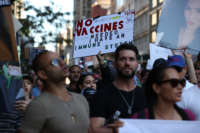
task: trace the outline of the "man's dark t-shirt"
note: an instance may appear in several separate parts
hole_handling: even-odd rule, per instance
[[[102,89],[98,91],[94,98],[94,100],[91,104],[90,111],[90,117],[102,117],[106,119],[110,119],[114,114],[117,110],[120,111],[120,118],[129,118],[136,112],[144,109],[145,107],[145,101],[144,90],[141,88],[137,87],[133,90],[129,92],[120,90],[117,88],[112,84],[108,85],[107,84],[106,88]],[[124,99],[123,99],[121,95],[122,94],[124,97],[130,106],[131,105],[132,99],[134,96],[132,109],[132,114],[128,114],[128,108],[126,103]],[[121,93],[120,95],[120,91]]]

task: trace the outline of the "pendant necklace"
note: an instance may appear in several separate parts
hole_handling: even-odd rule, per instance
[[[132,92],[131,104],[129,104],[127,100],[124,96],[118,88],[118,90],[120,95],[123,100],[128,108],[128,114],[131,115],[132,114],[132,110],[134,102],[134,96],[135,92],[134,94],[135,91]]]

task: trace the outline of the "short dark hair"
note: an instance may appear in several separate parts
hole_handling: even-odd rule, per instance
[[[37,76],[37,72],[42,69],[43,69],[41,63],[41,59],[40,61],[41,56],[42,56],[50,51],[45,50],[36,55],[32,62],[32,68],[36,74]]]
[[[32,84],[33,82],[33,78],[29,75],[23,75],[23,80],[29,80]]]
[[[78,65],[72,65],[69,69],[70,73],[71,72],[73,67],[77,67],[81,69],[82,68]]]
[[[165,66],[167,66],[167,61],[166,60],[162,58],[157,58],[159,59],[156,59],[153,65],[153,68]]]
[[[125,50],[133,50],[131,51],[135,52],[137,60],[139,57],[138,49],[132,44],[124,43],[122,44],[118,47],[117,48],[114,55],[115,56],[115,60],[117,60],[119,56],[120,51]]]

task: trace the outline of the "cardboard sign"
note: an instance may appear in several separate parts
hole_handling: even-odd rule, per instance
[[[165,0],[163,5],[162,12],[159,23],[157,31],[158,31],[158,40],[160,40],[159,44],[164,47],[175,49],[182,49],[186,48],[188,49],[190,53],[198,53],[198,51],[200,51],[200,14],[199,9],[200,11],[200,0]]]
[[[200,129],[200,121],[186,121],[168,120],[148,120],[130,119],[123,119],[120,121],[124,122],[124,126],[121,128],[119,128],[119,133],[192,133],[199,133]]]
[[[76,25],[74,43],[74,47],[73,56],[74,58],[88,56],[92,55],[96,55],[101,49],[102,53],[107,53],[115,51],[116,47],[123,43],[132,43],[133,41],[134,18],[134,13],[133,11],[129,11],[127,12],[123,12],[118,14],[114,14],[106,16],[102,16],[97,18],[91,18],[83,20],[79,20]]]

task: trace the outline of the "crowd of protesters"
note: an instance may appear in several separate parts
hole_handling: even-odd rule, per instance
[[[23,76],[24,86],[20,90],[16,98],[16,109],[22,113],[22,122],[19,128],[19,133],[59,132],[60,133],[117,133],[119,127],[124,125],[116,118],[147,119],[176,120],[200,120],[200,104],[198,103],[200,94],[200,53],[197,59],[193,64],[192,56],[185,51],[183,55],[177,55],[169,56],[167,60],[160,58],[154,62],[152,70],[147,70],[144,64],[139,70],[138,51],[134,45],[126,44],[122,44],[116,49],[112,63],[105,63],[104,56],[100,51],[97,57],[99,64],[99,68],[94,68],[92,72],[78,66],[80,65],[66,66],[62,59],[55,53],[47,51],[42,52],[34,58],[33,65],[34,74]],[[66,85],[66,80],[67,76],[70,80],[70,84]]]

